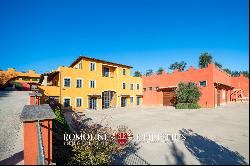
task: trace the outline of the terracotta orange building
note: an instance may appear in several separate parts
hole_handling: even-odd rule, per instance
[[[197,69],[191,66],[188,70],[180,72],[176,70],[172,73],[168,73],[164,72],[160,75],[154,74],[150,76],[142,76],[143,88],[143,96],[145,105],[154,105],[173,106],[175,99],[175,90],[180,82],[194,82],[199,88],[202,94],[199,100],[198,104],[202,107],[208,107],[212,108],[232,101],[248,100],[249,92],[249,79],[241,75],[238,77],[233,77],[221,69],[217,67],[213,64],[209,64],[207,68],[202,68]]]

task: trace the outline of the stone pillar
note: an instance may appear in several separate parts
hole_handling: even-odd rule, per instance
[[[22,111],[20,118],[23,123],[24,143],[24,165],[40,165],[42,160],[47,165],[52,163],[52,119],[55,119],[56,117],[53,111],[48,104],[44,104],[40,105],[25,105]]]

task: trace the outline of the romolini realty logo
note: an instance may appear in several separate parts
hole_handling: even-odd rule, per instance
[[[133,139],[133,134],[131,130],[129,129],[128,128],[128,127],[124,125],[120,125],[117,130],[114,130],[114,134],[113,135],[117,144],[118,144],[122,147],[126,146],[129,141]]]

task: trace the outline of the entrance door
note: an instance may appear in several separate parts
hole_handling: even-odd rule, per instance
[[[137,102],[136,100],[137,105],[140,105],[140,97],[137,97]]]
[[[220,101],[221,95],[220,94],[220,90],[217,90],[217,106],[220,106]]]
[[[175,99],[175,92],[173,91],[169,91],[167,92],[163,92],[163,106],[174,106],[175,102],[174,97]]]
[[[121,97],[121,107],[126,107],[127,102],[126,97]]]
[[[113,91],[104,91],[106,92],[102,92],[102,108],[105,109],[109,108],[117,106],[116,105],[116,101],[115,92]]]
[[[97,108],[97,97],[89,97],[89,109],[93,109],[96,110]]]

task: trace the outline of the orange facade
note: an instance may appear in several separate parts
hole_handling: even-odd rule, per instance
[[[175,100],[169,99],[173,96],[170,94],[175,92],[173,91],[178,87],[178,83],[183,82],[187,83],[188,82],[194,82],[199,88],[202,94],[198,103],[202,107],[208,107],[212,108],[228,102],[232,101],[233,97],[232,93],[234,93],[234,89],[237,88],[242,89],[245,97],[248,97],[248,93],[249,89],[248,90],[249,79],[242,76],[238,77],[232,77],[224,71],[220,69],[213,64],[209,64],[207,68],[197,69],[191,66],[188,70],[181,72],[176,70],[172,73],[167,73],[163,72],[161,75],[154,74],[150,76],[142,76],[143,82],[143,86],[144,90],[143,95],[144,105],[175,105],[170,103]],[[239,87],[239,82],[241,83]]]

